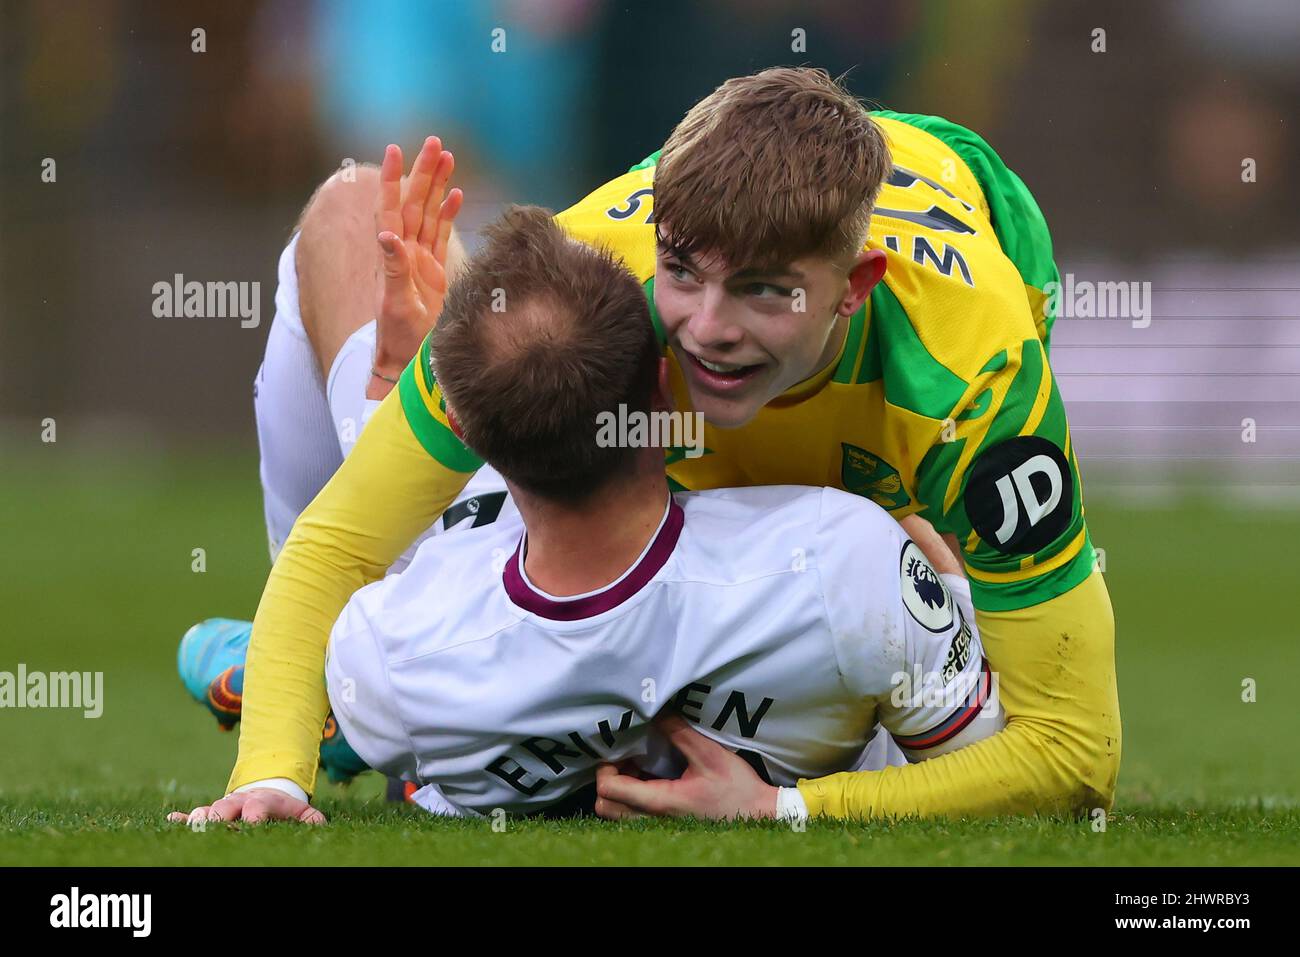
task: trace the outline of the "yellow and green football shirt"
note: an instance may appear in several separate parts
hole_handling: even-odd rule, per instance
[[[878,112],[872,115],[886,134],[895,167],[877,199],[867,247],[885,251],[888,271],[852,320],[842,350],[832,366],[769,403],[743,428],[721,429],[705,424],[704,455],[694,459],[670,450],[666,469],[676,488],[694,489],[771,484],[831,485],[870,498],[899,517],[918,512],[962,543],[977,608],[992,612],[1027,607],[1068,592],[1092,572],[1093,556],[1084,521],[1080,481],[1062,400],[1047,361],[1051,326],[1044,289],[1057,278],[1046,222],[1025,185],[976,134],[937,117]],[[557,222],[577,240],[614,250],[643,283],[652,305],[656,247],[653,214],[655,154],[558,215]],[[441,396],[431,373],[427,343],[400,382],[402,406],[411,430],[428,453],[452,471],[469,472],[481,463],[451,431]],[[670,379],[680,410],[691,409],[682,374],[670,352]]]

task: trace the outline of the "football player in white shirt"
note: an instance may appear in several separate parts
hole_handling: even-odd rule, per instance
[[[680,715],[662,728],[682,742],[681,722],[743,756],[754,772],[743,799],[720,816],[800,816],[798,780],[858,767],[879,723],[912,761],[943,754],[1001,729],[993,674],[983,655],[964,577],[939,573],[897,522],[872,502],[834,489],[782,486],[670,494],[654,423],[670,422],[665,374],[641,287],[613,258],[566,238],[545,210],[516,208],[487,231],[485,247],[452,287],[432,338],[432,361],[450,422],[467,444],[504,476],[518,511],[486,526],[424,542],[404,572],[360,589],[341,613],[331,637],[325,677],[334,714],[353,749],[373,768],[421,782],[414,800],[432,811],[452,814],[531,813],[571,806],[584,792],[592,801],[598,765],[630,762],[650,777],[673,777],[683,766],[654,723],[657,716]],[[609,442],[608,417],[633,427]],[[616,817],[623,805],[607,800],[605,810]]]

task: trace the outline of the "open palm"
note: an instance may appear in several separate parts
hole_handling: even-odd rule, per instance
[[[464,201],[461,189],[445,190],[454,168],[454,155],[443,149],[438,137],[427,137],[403,185],[403,154],[397,145],[388,145],[381,168],[379,197],[376,212],[377,239],[382,253],[374,367],[381,377],[394,380],[414,356],[439,315],[448,287],[447,258],[453,223]],[[371,377],[371,391],[385,384]]]

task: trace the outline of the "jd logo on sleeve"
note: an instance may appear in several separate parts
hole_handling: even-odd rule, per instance
[[[1036,436],[1019,436],[999,443],[980,455],[973,468],[964,495],[967,517],[983,541],[1003,554],[1030,554],[1047,546],[1067,528],[1073,509],[1073,489],[1070,469],[1062,451],[1050,441]]]

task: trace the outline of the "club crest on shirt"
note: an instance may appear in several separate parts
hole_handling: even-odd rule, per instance
[[[905,607],[916,621],[931,632],[942,632],[950,628],[954,620],[953,602],[945,585],[915,543],[909,540],[905,543],[900,556],[901,591]]]
[[[843,452],[841,472],[841,481],[846,491],[869,498],[881,507],[891,510],[910,504],[910,497],[904,489],[901,476],[895,468],[878,456],[852,444],[841,443]]]

